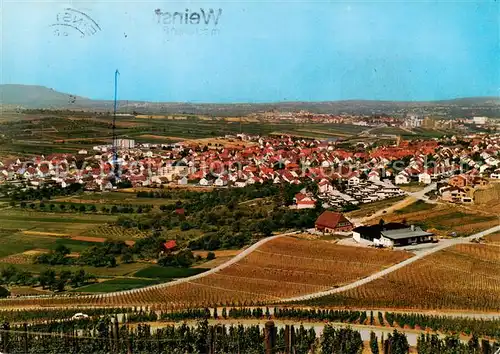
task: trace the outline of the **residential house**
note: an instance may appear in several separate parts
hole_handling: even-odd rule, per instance
[[[461,175],[455,175],[448,180],[448,184],[455,187],[464,187],[468,184],[468,180],[465,176]]]
[[[400,184],[408,184],[410,183],[410,179],[408,174],[405,172],[403,171],[399,173],[395,176],[395,184],[399,185]]]
[[[316,200],[310,194],[298,193],[297,193],[294,198],[294,203],[291,207],[291,208],[298,209],[310,209],[315,208],[316,204]]]
[[[424,172],[423,172],[418,175],[419,183],[427,184],[431,184],[432,182],[431,174],[430,174],[426,171]]]
[[[324,211],[318,218],[315,223],[315,230],[325,233],[346,232],[353,230],[353,225],[342,213],[330,211]]]

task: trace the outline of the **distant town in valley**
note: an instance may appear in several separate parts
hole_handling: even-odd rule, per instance
[[[223,105],[219,116],[213,105],[170,106],[166,111],[122,103],[116,112],[94,107],[72,107],[78,96],[51,92],[71,102],[39,109],[4,96],[0,121],[0,292],[0,318],[5,321],[0,330],[0,348],[15,348],[10,338],[31,347],[68,346],[54,337],[44,337],[47,342],[35,342],[34,330],[48,331],[56,324],[106,332],[106,352],[140,352],[145,340],[156,341],[159,352],[172,353],[178,345],[163,345],[173,336],[178,336],[188,352],[211,353],[234,352],[228,333],[238,328],[238,340],[258,336],[257,342],[244,344],[244,352],[270,352],[281,342],[292,352],[303,344],[303,353],[338,352],[328,341],[343,340],[358,348],[351,353],[442,353],[434,349],[446,345],[452,352],[491,353],[498,348],[500,297],[498,286],[500,231],[500,101],[492,99],[464,99],[438,103],[331,103],[332,113],[322,104],[290,103],[287,109],[249,104],[248,113],[235,114],[243,105]],[[181,322],[195,333],[212,332],[195,351],[179,326]],[[309,332],[292,326],[293,321],[314,326]],[[89,349],[98,353],[96,337],[90,335]],[[73,342],[82,344],[87,337],[74,333]],[[391,346],[403,346],[407,351],[390,351]],[[122,335],[133,344],[120,345]],[[228,331],[219,330],[221,324],[231,326]],[[60,327],[59,333],[67,333],[69,327]],[[223,352],[216,349],[225,340]]]

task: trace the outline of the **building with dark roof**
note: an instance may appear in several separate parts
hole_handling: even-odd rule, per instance
[[[376,245],[386,247],[390,247],[403,246],[418,243],[429,242],[433,241],[433,234],[425,231],[419,227],[412,225],[408,225],[401,223],[389,223],[385,224],[379,224],[368,226],[361,226],[353,229],[353,237],[357,242],[361,242],[361,239],[367,240],[372,242]]]

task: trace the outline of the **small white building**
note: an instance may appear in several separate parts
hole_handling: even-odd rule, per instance
[[[398,173],[395,178],[395,183],[396,185],[403,184],[408,184],[410,183],[410,179],[408,175],[406,173],[402,172]]]
[[[432,183],[432,179],[430,174],[426,172],[425,172],[418,174],[419,183],[427,184],[431,184]]]

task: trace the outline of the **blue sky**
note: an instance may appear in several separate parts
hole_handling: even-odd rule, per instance
[[[134,100],[203,102],[242,102],[311,101],[353,99],[409,100],[428,100],[472,96],[498,96],[500,92],[500,7],[497,1],[468,2],[378,1],[248,1],[215,2],[171,1],[2,1],[1,83],[14,83],[43,85],[61,91],[97,99],[113,99],[113,71],[120,69],[118,98]],[[217,25],[210,24],[165,24],[167,13],[184,12],[189,13],[222,9]],[[75,12],[65,17],[67,7],[84,13],[101,27],[95,34],[82,36],[78,31],[90,28],[91,20]],[[76,29],[65,25],[75,23]],[[160,8],[161,16],[154,14]]]

